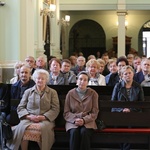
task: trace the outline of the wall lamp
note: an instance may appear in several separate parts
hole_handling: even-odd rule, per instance
[[[69,15],[65,15],[65,18],[63,18],[60,20],[58,20],[58,25],[61,24],[64,26],[69,26],[70,24],[70,16]]]
[[[5,4],[5,2],[1,2],[0,0],[0,6],[4,6]]]
[[[40,11],[40,15],[42,15],[47,16],[47,15],[51,17],[52,18],[54,18],[55,13],[54,13],[56,9],[56,5],[55,4],[51,4],[50,3],[49,8],[45,8]]]

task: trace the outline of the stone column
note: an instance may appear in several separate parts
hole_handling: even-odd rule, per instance
[[[60,24],[58,24],[58,22],[60,19],[60,13],[59,4],[59,0],[56,0],[56,11],[54,17],[50,19],[50,23],[51,21],[50,26],[51,26],[50,29],[50,38],[51,36],[50,41],[50,52],[51,50],[50,54],[54,56],[56,56],[56,57],[61,59],[62,57],[61,53],[60,52]]]
[[[125,33],[126,35],[125,30],[126,30],[125,28],[125,24],[126,8],[126,0],[118,0],[118,9],[117,13],[118,17],[118,50],[117,48],[118,54],[117,52],[118,57],[126,55],[125,54],[125,50],[126,46],[125,41]]]
[[[125,54],[126,45],[125,40],[125,30],[126,32],[125,25],[125,20],[126,12],[117,12],[118,16],[118,57],[126,55]]]
[[[43,53],[45,52],[44,48],[43,33],[43,15],[40,15],[40,13],[43,8],[43,0],[38,0],[36,4],[36,8],[35,17],[36,15],[35,19],[36,17],[35,24],[35,39],[34,43],[35,47],[34,46],[36,58],[38,58],[40,56],[46,57],[44,58],[47,59],[46,55]]]

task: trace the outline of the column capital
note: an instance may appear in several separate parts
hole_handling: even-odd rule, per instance
[[[127,15],[127,11],[125,10],[118,10],[117,13],[118,16],[126,16]]]

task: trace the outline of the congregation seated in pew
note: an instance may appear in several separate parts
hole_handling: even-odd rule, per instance
[[[27,89],[32,87],[36,84],[35,83],[31,78],[31,71],[29,67],[25,65],[24,65],[20,68],[19,79],[20,77],[19,81],[15,82],[17,83],[12,84],[11,89],[10,98],[13,99],[17,99],[21,100],[22,97],[26,89],[27,91]],[[9,124],[14,125],[19,123],[19,119],[16,111],[17,107],[11,107],[10,114],[7,115],[6,119]]]
[[[7,146],[11,149],[15,150],[19,149],[20,145],[23,150],[27,150],[28,148],[28,141],[36,141],[38,144],[41,150],[50,150],[54,142],[54,131],[53,129],[55,125],[55,120],[59,112],[59,102],[57,92],[53,89],[52,89],[47,86],[47,82],[49,81],[49,74],[46,70],[42,69],[39,69],[34,72],[33,77],[34,80],[36,84],[32,87],[28,89],[24,92],[23,96],[19,105],[17,108],[18,115],[20,120],[20,123],[12,128],[13,132],[13,139],[7,141]]]

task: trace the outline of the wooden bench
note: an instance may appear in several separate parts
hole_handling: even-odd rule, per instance
[[[147,97],[147,101],[141,102],[114,102],[110,101],[111,95],[113,88],[113,87],[98,87],[93,86],[95,87],[90,87],[92,88],[98,92],[99,96],[99,106],[100,110],[98,118],[99,119],[103,120],[104,124],[105,124],[106,128],[102,130],[96,130],[96,131],[92,138],[92,149],[104,147],[106,148],[110,147],[114,148],[115,147],[119,148],[119,143],[132,143],[134,147],[139,149],[140,146],[145,147],[150,150],[150,121],[148,117],[150,114],[150,101],[148,101],[150,96],[149,88],[145,88],[145,92]],[[65,97],[69,89],[75,88],[73,86],[67,87],[59,86],[61,87],[56,86],[52,86],[58,93],[61,107],[61,111],[57,119],[56,120],[55,135],[56,141],[52,148],[53,150],[60,149],[69,149],[69,135],[66,133],[64,125],[65,125],[65,121],[63,118],[63,109],[64,105]],[[142,108],[142,112],[121,113],[115,112],[111,112],[111,108],[115,108],[117,107],[138,108]]]
[[[113,88],[114,87],[102,86],[94,86],[90,88],[93,88],[99,95],[99,105],[100,111],[98,116],[98,120],[99,119],[103,120],[104,124],[105,124],[106,128],[102,130],[96,130],[96,131],[92,138],[92,149],[101,148],[119,148],[119,143],[125,143],[123,142],[132,143],[135,149],[136,148],[144,147],[150,150],[150,121],[149,117],[150,113],[150,88],[146,87],[147,88],[143,88],[145,97],[146,97],[146,101],[142,102],[114,102],[110,101]],[[59,115],[56,120],[55,134],[55,138],[56,140],[52,148],[52,150],[58,150],[69,149],[69,135],[66,133],[65,128],[65,121],[63,117],[64,103],[67,92],[76,86],[52,85],[54,86],[48,86],[56,90],[58,94],[60,102],[60,111]],[[142,108],[142,112],[121,113],[115,112],[111,112],[111,108],[117,108],[115,107]]]
[[[112,146],[117,144],[119,147],[119,143],[130,143],[134,144],[139,145],[138,148],[139,148],[141,144],[144,144],[146,148],[150,150],[150,121],[149,117],[150,113],[150,101],[140,102],[115,102],[103,100],[99,101],[100,112],[98,118],[102,120],[103,120],[104,124],[105,124],[106,128],[102,130],[96,130],[96,131],[92,138],[92,148],[101,147],[108,147],[110,143],[111,147]],[[53,149],[60,149],[65,145],[67,150],[69,140],[69,136],[65,131],[65,129],[62,125],[62,127],[57,127],[57,122],[56,125],[55,131],[56,141],[53,147]],[[120,107],[135,108],[142,108],[142,112],[132,112],[128,113],[118,112],[111,112],[111,108],[114,108],[112,107],[117,107],[122,108]]]

